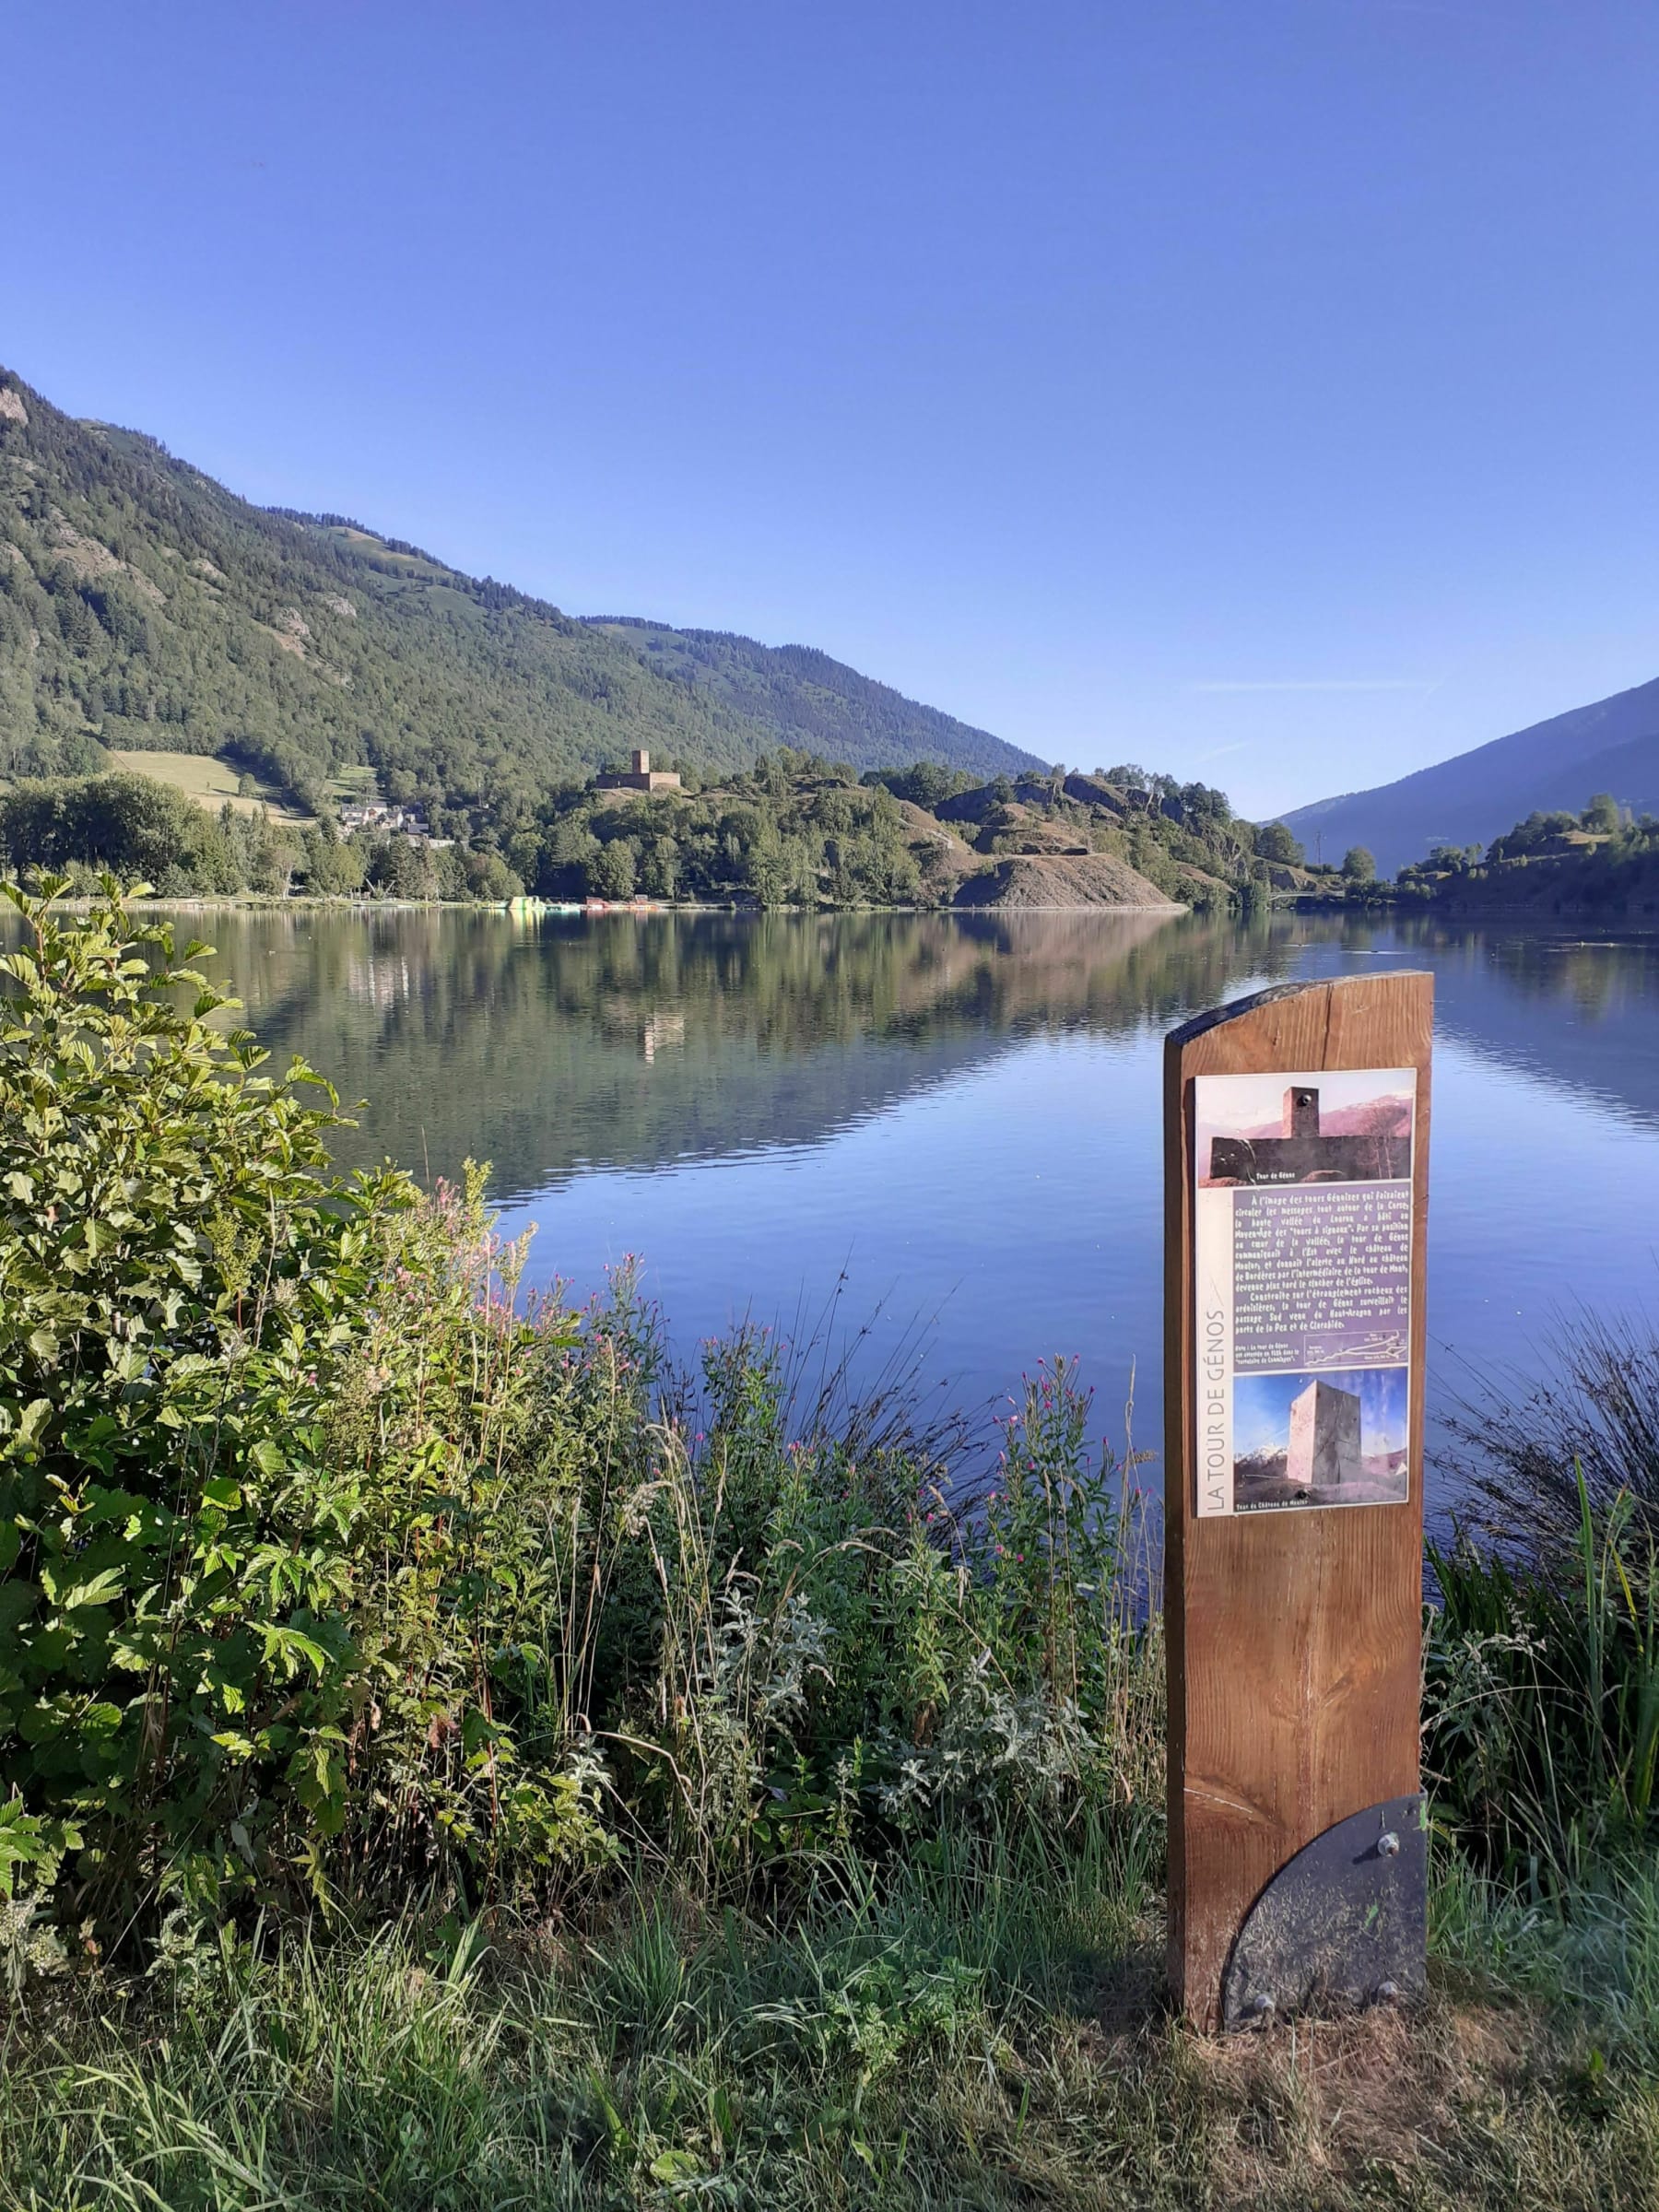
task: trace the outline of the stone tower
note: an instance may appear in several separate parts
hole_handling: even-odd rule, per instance
[[[1286,1091],[1282,1112],[1282,1135],[1288,1138],[1317,1137],[1321,1134],[1320,1116],[1320,1094],[1317,1088],[1295,1086]]]
[[[1287,1479],[1297,1488],[1335,1488],[1363,1473],[1359,1395],[1323,1380],[1312,1381],[1291,1401],[1287,1470]]]

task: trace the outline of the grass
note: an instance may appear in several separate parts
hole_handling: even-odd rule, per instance
[[[312,819],[290,807],[276,792],[263,785],[249,795],[240,792],[242,771],[213,756],[148,749],[112,751],[112,759],[122,771],[139,775],[170,785],[198,805],[215,813],[228,802],[237,813],[252,815],[265,807],[276,818],[301,824]]]
[[[1434,1990],[1427,2006],[1215,2041],[1194,2037],[1159,2003],[1155,1834],[1128,1821],[1058,1843],[1034,1830],[916,1857],[886,1879],[830,1865],[787,1925],[640,1887],[582,1922],[542,1929],[409,1917],[364,1938],[174,1942],[162,1971],[139,1983],[89,1980],[6,2040],[0,2088],[0,2205],[66,2212],[95,2206],[246,2212],[267,2207],[818,2206],[1312,2207],[1636,2207],[1659,2202],[1659,2111],[1649,2014],[1615,2018],[1586,1957],[1576,1995],[1562,1924],[1502,1903],[1462,1875],[1437,1890]],[[1659,1970],[1659,1924],[1651,1907],[1632,1924],[1648,1987]]]

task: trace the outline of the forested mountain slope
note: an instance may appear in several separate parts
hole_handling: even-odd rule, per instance
[[[590,626],[613,636],[638,654],[647,667],[768,726],[775,738],[792,747],[863,769],[932,759],[983,775],[1016,774],[1040,765],[1033,756],[988,733],[912,700],[810,646],[768,647],[748,637],[710,630],[681,630],[633,618],[594,618]]]
[[[310,812],[340,769],[372,766],[387,796],[420,801],[439,831],[511,833],[554,787],[643,747],[710,772],[739,769],[779,742],[832,723],[834,750],[858,768],[923,757],[977,771],[1030,765],[1031,756],[921,707],[806,649],[743,646],[714,669],[689,646],[653,653],[641,641],[677,634],[582,622],[494,580],[467,577],[406,542],[379,535],[343,517],[277,513],[252,506],[138,433],[71,419],[0,368],[0,777],[96,771],[111,751],[139,749],[222,755],[281,784]]]
[[[1487,845],[1511,825],[1535,812],[1579,811],[1599,792],[1608,792],[1631,812],[1659,811],[1659,679],[1559,715],[1385,785],[1314,803],[1282,818],[1312,853],[1322,844],[1324,857],[1339,859],[1347,846],[1367,846],[1385,877],[1423,857],[1435,846]]]

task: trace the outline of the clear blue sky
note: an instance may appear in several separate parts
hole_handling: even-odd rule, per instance
[[[341,510],[583,612],[630,612],[812,643],[1041,753],[1087,767],[1125,757],[1219,782],[1263,814],[1395,773],[1659,673],[1659,11],[1641,0],[590,0],[581,6],[517,0],[84,0],[0,16],[7,153],[0,359],[69,410],[136,425],[257,500]]]

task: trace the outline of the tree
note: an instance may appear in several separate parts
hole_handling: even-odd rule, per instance
[[[618,838],[600,847],[587,871],[589,888],[594,896],[612,900],[626,900],[634,897],[637,880],[636,847],[629,838]]]
[[[309,828],[302,833],[306,891],[316,896],[348,894],[362,889],[366,865],[360,849],[353,844],[340,841],[329,828]]]
[[[1188,820],[1224,825],[1231,819],[1231,807],[1226,794],[1217,787],[1207,786],[1199,781],[1180,786],[1175,794]]]
[[[1305,859],[1304,849],[1282,821],[1275,821],[1258,826],[1255,834],[1255,847],[1257,854],[1269,862],[1296,866],[1303,865]]]
[[[1604,792],[1594,795],[1581,817],[1583,829],[1596,834],[1608,835],[1616,833],[1621,826],[1621,811],[1618,802],[1611,794]]]
[[[1342,863],[1341,873],[1347,880],[1355,884],[1366,884],[1374,880],[1376,876],[1376,864],[1374,854],[1364,846],[1356,846],[1348,849]]]
[[[465,895],[480,900],[500,903],[521,896],[524,885],[499,853],[491,849],[463,852],[460,855]]]
[[[421,900],[432,898],[437,892],[437,871],[429,847],[395,835],[377,845],[368,865],[367,879],[370,888],[386,896],[402,900]]]
[[[905,769],[874,769],[865,771],[860,781],[867,786],[883,785],[898,798],[906,799],[931,811],[949,798],[974,787],[978,779],[966,771],[946,768],[927,760],[917,760]]]
[[[677,848],[672,836],[656,836],[652,839],[646,849],[641,862],[640,878],[641,888],[649,896],[670,900],[676,896],[677,883]]]

